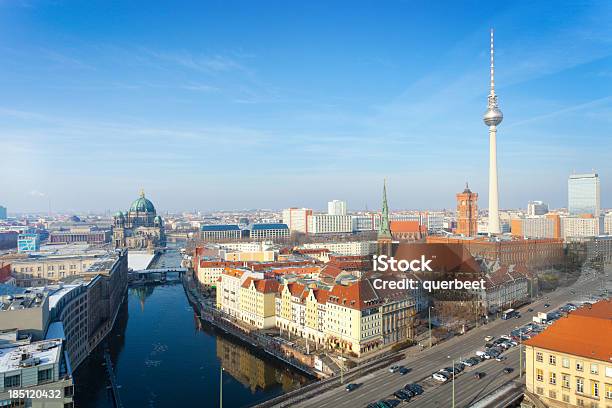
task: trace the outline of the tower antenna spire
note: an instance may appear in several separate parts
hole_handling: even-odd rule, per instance
[[[495,96],[494,68],[494,30],[492,27],[490,30],[490,94]]]

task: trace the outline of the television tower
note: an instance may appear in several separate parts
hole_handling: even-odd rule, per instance
[[[498,106],[497,95],[495,94],[494,71],[494,32],[491,28],[490,39],[490,92],[488,96],[488,107],[483,118],[484,122],[489,128],[489,141],[490,145],[489,160],[489,200],[488,231],[489,235],[501,234],[499,212],[499,194],[497,168],[497,149],[496,136],[497,126],[503,121],[503,115]]]

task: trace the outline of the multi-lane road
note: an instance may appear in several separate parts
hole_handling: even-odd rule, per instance
[[[521,315],[520,319],[499,320],[472,330],[462,336],[458,336],[402,360],[397,363],[410,369],[409,374],[390,373],[387,368],[379,370],[352,381],[360,386],[349,393],[341,386],[314,396],[296,405],[302,407],[356,408],[383,399],[393,399],[393,393],[408,383],[417,382],[424,385],[425,393],[409,402],[403,402],[398,406],[438,407],[450,407],[452,398],[452,382],[440,384],[431,379],[431,374],[443,368],[452,365],[451,361],[473,356],[477,350],[482,350],[485,344],[484,337],[489,335],[497,337],[509,333],[514,329],[531,321],[534,314],[540,311],[549,311],[570,301],[578,300],[579,295],[591,291],[597,291],[602,278],[584,274],[573,286],[558,290],[520,309]],[[519,348],[515,347],[504,353],[506,360],[500,362],[493,360],[485,361],[472,368],[468,368],[455,378],[455,399],[456,407],[468,407],[512,380],[519,380]],[[473,377],[473,371],[485,372],[485,376],[479,380]],[[503,372],[504,367],[510,367],[515,370],[508,375]],[[546,303],[551,304],[550,308],[543,307]],[[527,308],[533,308],[534,312],[527,312]]]

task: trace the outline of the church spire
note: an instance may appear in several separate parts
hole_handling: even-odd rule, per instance
[[[389,216],[389,212],[387,199],[386,188],[386,178],[383,187],[383,195],[382,210],[380,226],[378,234],[378,238],[391,238],[391,234]]]

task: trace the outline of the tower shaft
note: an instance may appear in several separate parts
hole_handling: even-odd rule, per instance
[[[499,193],[497,167],[497,151],[496,130],[496,126],[494,125],[489,127],[489,142],[490,146],[489,159],[489,203],[488,226],[488,230],[489,234],[501,234],[499,211]]]

